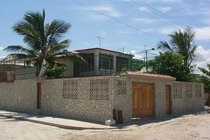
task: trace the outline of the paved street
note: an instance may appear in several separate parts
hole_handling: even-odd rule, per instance
[[[177,140],[175,139],[182,140],[198,140],[202,139],[210,140],[210,114],[204,113],[206,114],[192,115],[188,115],[177,118],[169,118],[163,121],[158,120],[154,121],[154,120],[146,124],[142,121],[136,124],[133,124],[126,126],[122,129],[97,130],[74,130],[66,129],[45,125],[30,122],[21,120],[17,120],[9,118],[0,117],[0,140],[64,140],[62,139],[69,140],[117,140],[117,139],[124,140],[134,140],[138,139],[145,140],[155,140],[159,139],[164,140]]]

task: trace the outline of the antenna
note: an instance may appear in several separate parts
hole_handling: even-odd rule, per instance
[[[99,42],[99,48],[101,48],[101,40],[104,39],[104,38],[100,36],[95,36],[98,38]]]

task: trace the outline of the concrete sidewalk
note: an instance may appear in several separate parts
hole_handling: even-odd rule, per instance
[[[24,120],[36,123],[53,126],[61,128],[70,129],[78,130],[91,129],[115,129],[115,127],[103,125],[102,124],[98,124],[87,122],[80,121],[69,119],[60,118],[56,117],[44,116],[30,114],[14,112],[2,110],[0,110],[0,116],[3,117],[12,118],[20,120]]]

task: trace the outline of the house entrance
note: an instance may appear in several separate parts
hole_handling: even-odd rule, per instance
[[[38,82],[37,85],[37,109],[40,109],[41,107],[41,82]]]
[[[165,98],[166,102],[166,112],[167,114],[171,114],[171,105],[172,107],[171,98],[171,86],[170,85],[166,85],[166,93],[165,91],[166,95],[165,94],[166,100]]]
[[[154,84],[144,83],[133,83],[132,92],[132,117],[135,118],[140,118],[154,116],[155,108],[155,95]]]

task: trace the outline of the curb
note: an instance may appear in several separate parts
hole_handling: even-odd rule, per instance
[[[78,130],[85,130],[89,129],[90,131],[90,129],[95,130],[101,130],[112,129],[116,129],[114,128],[91,128],[93,127],[87,128],[74,126],[70,126],[58,124],[47,122],[35,120],[27,118],[27,117],[11,115],[0,114],[1,117],[9,118],[13,118],[17,120],[23,120],[35,123],[46,125],[57,127],[65,129]]]

